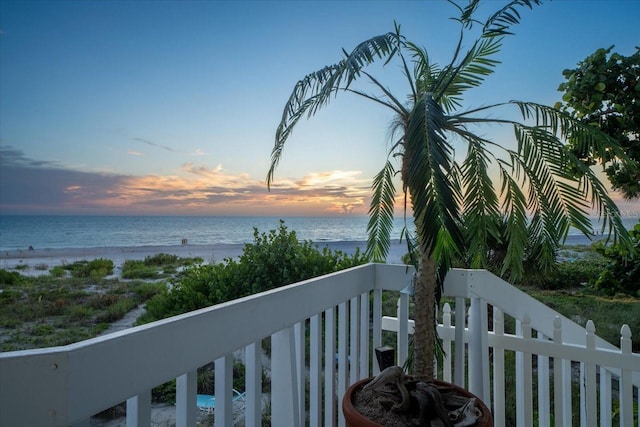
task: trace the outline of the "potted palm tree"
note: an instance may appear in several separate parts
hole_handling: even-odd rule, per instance
[[[482,84],[499,63],[495,58],[512,26],[520,21],[520,9],[534,7],[540,0],[512,0],[481,23],[476,17],[479,0],[470,0],[466,6],[455,5],[459,11],[460,39],[450,61],[442,67],[432,62],[427,50],[407,40],[396,23],[394,31],[363,41],[350,52],[344,51],[341,61],[307,75],[296,84],[286,104],[276,135],[266,182],[270,187],[285,144],[298,121],[305,115],[312,116],[339,94],[354,95],[390,110],[393,118],[392,139],[388,156],[381,171],[374,177],[369,215],[367,252],[373,261],[384,261],[388,253],[396,199],[399,195],[394,180],[399,175],[406,216],[412,218],[415,228],[415,238],[407,238],[416,268],[414,287],[415,323],[412,377],[421,380],[434,379],[433,360],[437,337],[435,327],[436,295],[455,260],[466,259],[472,268],[486,268],[490,243],[498,241],[505,248],[501,273],[513,280],[522,277],[525,252],[535,246],[534,258],[537,270],[549,270],[555,262],[555,254],[572,226],[589,236],[594,231],[589,217],[593,208],[601,220],[603,230],[628,245],[629,238],[620,218],[619,210],[594,172],[566,146],[567,141],[584,148],[583,152],[608,152],[624,161],[626,157],[617,143],[595,128],[581,123],[562,111],[536,103],[513,101],[466,109],[463,97],[466,92]],[[403,97],[398,97],[366,67],[379,62],[386,66],[394,62],[409,87]],[[507,125],[514,129],[514,144],[503,145],[474,131],[479,127],[492,124]],[[511,107],[521,116],[521,120],[493,118],[491,111]],[[465,51],[462,40],[480,25],[479,35]],[[362,80],[375,89],[364,90],[357,85]]]

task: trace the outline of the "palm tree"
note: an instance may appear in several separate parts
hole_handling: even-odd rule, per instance
[[[463,95],[491,74],[498,63],[495,57],[511,27],[520,21],[519,9],[540,4],[539,0],[513,0],[480,24],[474,17],[480,0],[470,0],[466,7],[455,6],[459,9],[460,36],[451,61],[443,67],[431,62],[427,50],[405,39],[398,24],[393,31],[362,42],[338,62],[307,75],[297,83],[285,107],[276,135],[267,182],[270,187],[285,144],[298,121],[305,115],[312,116],[335,96],[344,93],[358,96],[390,109],[394,117],[391,148],[383,168],[373,179],[369,216],[367,253],[375,261],[383,261],[388,253],[397,191],[393,178],[399,174],[405,203],[404,213],[411,212],[415,226],[416,276],[414,287],[415,319],[413,374],[423,378],[433,378],[433,357],[437,338],[435,332],[435,297],[455,259],[465,258],[474,269],[486,267],[490,242],[498,241],[507,248],[502,263],[502,274],[516,280],[523,275],[523,259],[530,248],[536,248],[535,259],[539,269],[548,269],[555,261],[555,254],[572,225],[588,236],[593,231],[588,212],[594,208],[608,233],[623,242],[628,241],[628,235],[621,221],[618,209],[595,174],[579,160],[564,143],[569,138],[597,152],[612,150],[624,157],[617,145],[604,134],[551,107],[528,102],[512,101],[471,109],[463,109]],[[395,60],[408,84],[408,102],[402,102],[366,68],[380,61],[385,65]],[[511,148],[474,133],[472,128],[492,124],[513,126],[516,144]],[[521,121],[489,117],[490,110],[512,106],[521,117]],[[466,52],[461,47],[464,36],[476,25],[482,25],[481,34]],[[376,88],[372,93],[355,88],[355,83],[362,80]],[[463,159],[456,157],[456,147],[464,147],[467,151]],[[499,174],[495,182],[490,177],[490,168]]]

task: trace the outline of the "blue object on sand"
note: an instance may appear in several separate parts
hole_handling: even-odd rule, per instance
[[[213,395],[197,394],[197,405],[199,409],[205,412],[209,413],[213,413],[215,408],[215,396]],[[237,390],[233,390],[234,395],[233,397],[234,407],[238,406],[237,403],[243,403],[245,399],[245,393],[241,393]],[[241,409],[245,405],[239,405]]]

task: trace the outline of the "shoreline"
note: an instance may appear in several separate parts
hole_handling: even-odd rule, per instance
[[[147,257],[163,253],[174,255],[183,258],[201,257],[207,265],[223,262],[227,258],[235,259],[242,255],[245,244],[215,244],[203,245],[187,244],[185,245],[130,246],[120,247],[98,247],[47,249],[19,250],[0,251],[0,269],[13,270],[19,267],[21,273],[33,275],[46,274],[53,267],[71,264],[78,261],[89,261],[102,258],[113,260],[115,267],[118,272],[126,260],[143,260]],[[332,242],[313,243],[320,249],[327,247],[333,251],[341,251],[348,254],[355,253],[356,248],[360,248],[361,253],[366,249],[366,241],[340,241]],[[406,253],[406,243],[395,240],[391,244],[387,263],[401,263],[401,257]]]
[[[125,246],[45,249],[7,250],[0,252],[0,269],[11,270],[19,269],[22,274],[31,275],[38,275],[47,274],[50,269],[57,266],[62,266],[80,261],[89,261],[101,258],[113,260],[116,272],[120,270],[126,260],[143,260],[147,257],[163,253],[174,255],[183,258],[202,258],[205,264],[213,264],[222,262],[227,258],[236,259],[243,254],[245,243],[218,243],[216,244],[153,245],[145,246]],[[333,251],[341,251],[351,255],[355,252],[356,248],[360,248],[361,254],[366,248],[366,241],[332,241],[330,242],[313,242],[320,250],[326,246]],[[387,261],[394,264],[402,263],[402,257],[407,251],[406,242],[395,239],[391,244]],[[598,240],[589,241],[585,236],[577,235],[569,235],[563,246],[571,246],[578,245],[587,246]]]

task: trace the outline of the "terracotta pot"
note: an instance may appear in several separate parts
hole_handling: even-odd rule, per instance
[[[373,379],[371,378],[366,378],[351,385],[347,390],[343,398],[342,404],[343,412],[346,422],[346,427],[385,427],[367,418],[355,409],[352,403],[352,397],[355,392]],[[432,379],[431,383],[437,386],[456,389],[456,392],[463,396],[470,398],[476,398],[477,404],[482,412],[482,416],[475,424],[476,427],[493,427],[493,418],[490,410],[481,400],[471,393],[464,389],[452,384]]]

